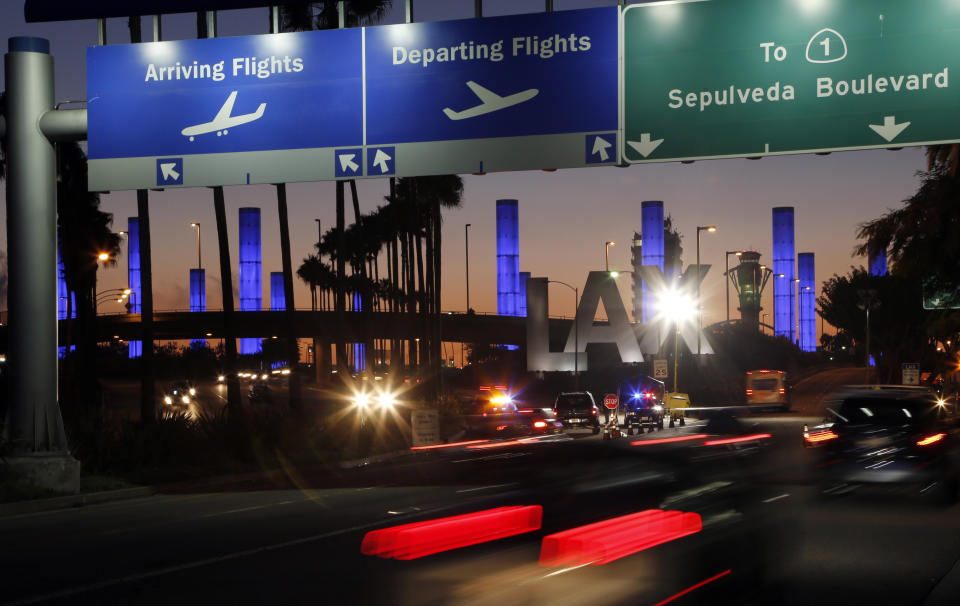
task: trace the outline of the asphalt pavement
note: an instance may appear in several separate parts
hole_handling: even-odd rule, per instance
[[[436,449],[353,470],[290,470],[286,482],[183,486],[152,497],[0,519],[0,570],[4,570],[0,604],[163,604],[174,603],[289,604],[646,604],[669,603],[820,604],[923,604],[960,558],[960,507],[936,508],[908,494],[860,493],[825,501],[816,492],[815,476],[799,436],[804,417],[787,415],[748,417],[743,432],[772,434],[750,442],[708,447],[696,435],[710,431],[704,423],[607,441],[587,433],[487,447],[490,443]],[[703,518],[703,530],[601,565],[556,567],[539,565],[538,558],[545,535],[649,509],[694,511]],[[406,561],[365,555],[359,550],[366,532],[402,524],[520,504],[543,507],[541,530]],[[690,440],[636,445],[631,443],[679,437]]]

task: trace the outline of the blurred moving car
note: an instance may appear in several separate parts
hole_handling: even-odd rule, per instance
[[[761,369],[746,372],[746,404],[751,407],[764,410],[775,409],[786,411],[790,409],[789,398],[790,389],[787,383],[787,375],[784,371]]]
[[[262,403],[269,404],[273,402],[273,398],[272,391],[269,386],[265,381],[261,380],[253,383],[250,388],[249,393],[249,399],[251,403]]]
[[[633,435],[634,431],[641,432],[645,429],[651,432],[655,429],[663,429],[665,412],[664,398],[666,394],[664,383],[651,377],[643,377],[621,388],[622,397],[625,411],[624,424],[627,428],[628,435]]]
[[[889,388],[853,389],[828,402],[825,423],[811,428],[804,425],[803,439],[805,447],[817,449],[816,466],[821,475],[821,483],[826,493],[845,492],[861,484],[910,484],[918,486],[922,494],[933,494],[937,500],[947,503],[956,501],[960,468],[957,464],[957,418],[935,394],[921,390]]]
[[[168,389],[164,392],[162,397],[165,405],[169,407],[179,407],[184,408],[196,401],[197,389],[193,384],[187,381],[179,381],[170,385]]]
[[[553,410],[556,417],[562,422],[565,427],[590,427],[595,435],[600,432],[599,410],[592,394],[586,390],[582,392],[562,392],[557,396]]]
[[[470,436],[499,437],[511,437],[562,433],[564,426],[551,408],[536,408],[519,405],[507,391],[495,388],[487,390],[482,390],[475,400],[474,414],[466,416],[467,427],[465,432]]]

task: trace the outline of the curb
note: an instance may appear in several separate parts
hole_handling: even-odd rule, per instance
[[[0,504],[0,517],[31,513],[36,513],[103,503],[113,501],[131,499],[152,496],[157,491],[152,487],[137,487],[131,488],[72,495],[42,499],[22,501]]]

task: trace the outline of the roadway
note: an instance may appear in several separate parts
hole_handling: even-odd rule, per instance
[[[748,417],[746,431],[772,433],[759,450],[750,443],[707,447],[699,441],[633,446],[630,442],[713,431],[700,420],[682,428],[608,441],[581,431],[543,441],[488,448],[457,447],[408,454],[391,461],[353,470],[301,469],[285,477],[249,476],[170,486],[154,497],[52,512],[0,518],[0,569],[4,570],[0,602],[15,604],[166,604],[170,603],[293,604],[655,604],[720,573],[731,572],[671,603],[682,604],[923,604],[960,556],[960,506],[938,508],[903,494],[856,494],[835,500],[820,499],[799,432],[805,417],[786,415]],[[555,567],[538,566],[539,543],[545,534],[654,507],[700,512],[705,527],[700,532],[603,565]],[[360,554],[364,533],[379,528],[491,508],[504,505],[543,505],[543,530],[406,562]]]

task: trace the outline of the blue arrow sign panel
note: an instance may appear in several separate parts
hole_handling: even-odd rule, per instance
[[[335,150],[334,157],[335,164],[334,173],[336,178],[350,178],[363,176],[363,152],[362,148],[350,148],[348,149],[339,149]]]
[[[312,32],[93,47],[87,51],[89,158],[96,159],[336,147],[362,144],[362,34],[359,28]]]
[[[165,158],[157,159],[156,163],[157,167],[157,178],[156,185],[160,187],[166,186],[179,185],[183,185],[183,158]]]
[[[367,149],[367,176],[389,176],[395,174],[395,147],[391,146],[383,147],[371,147]]]
[[[617,81],[617,7],[600,8],[467,20],[381,26],[366,29],[367,145],[424,142],[617,130]]]

